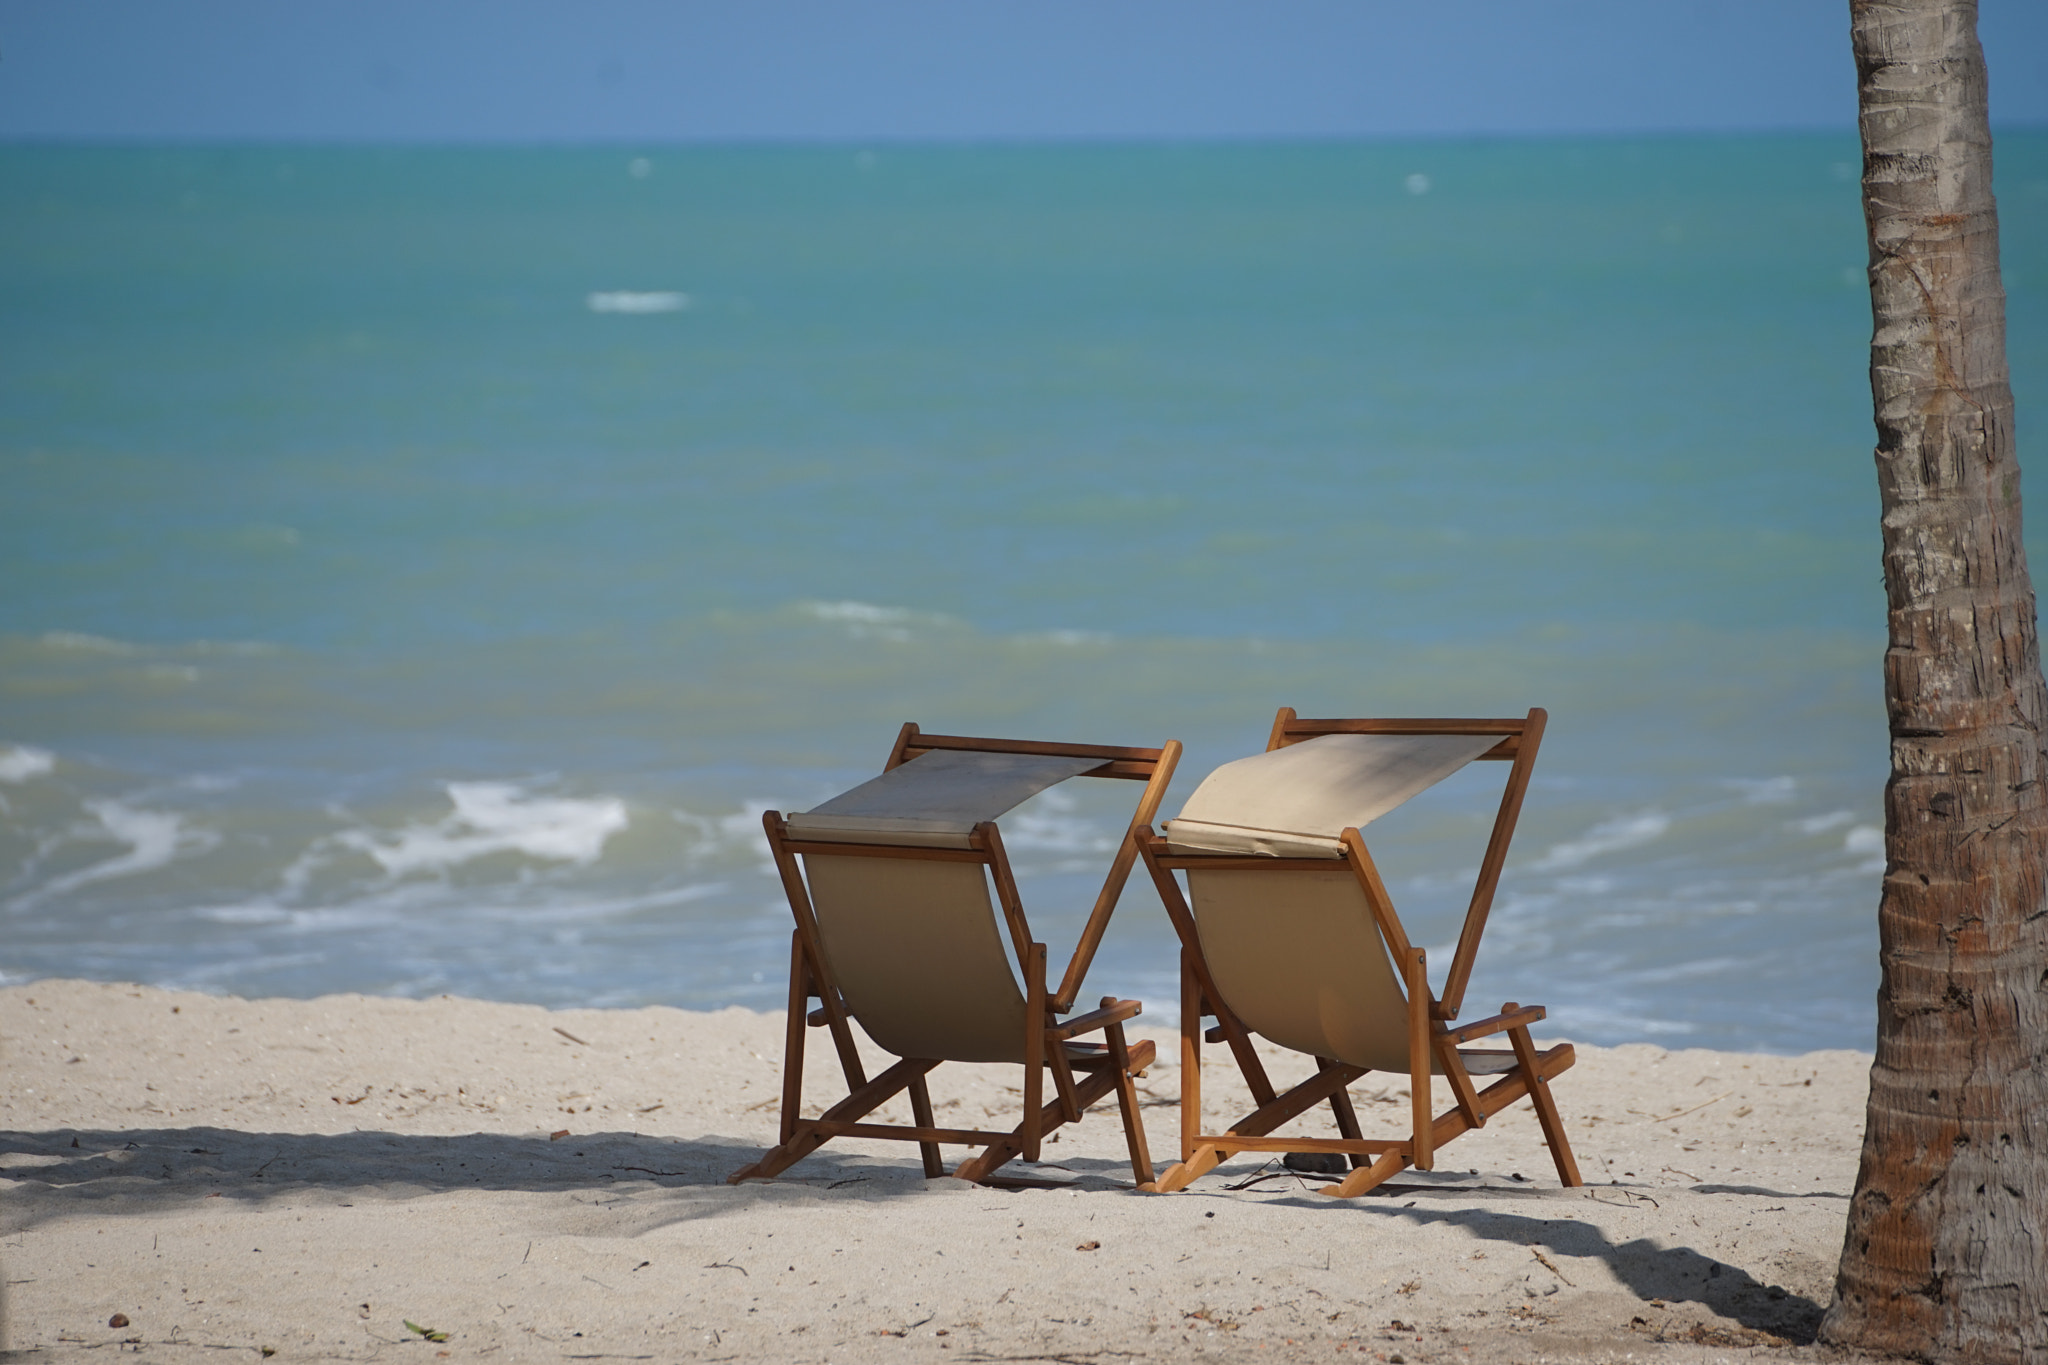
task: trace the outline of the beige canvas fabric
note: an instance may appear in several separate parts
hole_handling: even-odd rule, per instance
[[[878,857],[810,855],[804,861],[827,964],[854,1016],[877,1044],[901,1057],[973,1062],[1023,1062],[1027,1007],[998,931],[985,868],[981,864]]]
[[[788,816],[791,836],[808,840],[894,843],[913,846],[968,847],[968,835],[976,824],[994,819],[1041,791],[1101,765],[1102,759],[933,749],[808,811]]]
[[[1204,957],[1225,1003],[1254,1032],[1289,1049],[1379,1071],[1408,1072],[1407,999],[1356,876],[1347,868],[1327,872],[1190,870],[1188,881]],[[1471,1074],[1497,1074],[1514,1068],[1514,1055],[1479,1049],[1459,1052]],[[1431,1072],[1442,1074],[1442,1064],[1432,1055]]]
[[[1342,851],[1338,836],[1345,827],[1362,827],[1465,766],[1499,742],[1499,736],[1334,734],[1227,763],[1210,773],[1163,832],[1174,851],[1228,853],[1289,857],[1339,857]]]
[[[1284,1047],[1377,1070],[1408,1070],[1406,1000],[1356,877],[1348,867],[1328,871],[1281,872],[1192,870],[1186,874],[1203,953],[1223,1001],[1251,1030]]]

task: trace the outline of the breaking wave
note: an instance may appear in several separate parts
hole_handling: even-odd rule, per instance
[[[441,820],[410,825],[388,836],[357,829],[334,835],[334,843],[369,855],[393,878],[442,871],[497,853],[515,853],[537,859],[588,865],[602,856],[606,842],[629,825],[626,803],[614,797],[585,798],[535,797],[510,782],[450,782],[445,785],[453,810]]]

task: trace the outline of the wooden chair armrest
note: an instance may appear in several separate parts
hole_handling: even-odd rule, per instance
[[[1142,1003],[1135,1000],[1117,1000],[1112,997],[1104,997],[1109,1002],[1105,1006],[1073,1018],[1048,1030],[1047,1037],[1049,1041],[1063,1042],[1083,1034],[1100,1030],[1136,1016],[1142,1012]]]
[[[1447,1031],[1446,1036],[1456,1044],[1524,1026],[1547,1018],[1547,1010],[1540,1006],[1509,1005],[1499,1014]]]

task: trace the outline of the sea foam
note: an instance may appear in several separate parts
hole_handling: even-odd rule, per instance
[[[800,609],[815,620],[839,626],[850,636],[857,639],[877,639],[892,643],[904,643],[912,639],[912,626],[928,629],[958,628],[962,623],[943,614],[917,611],[907,608],[883,606],[857,601],[807,601],[799,604]]]
[[[1530,870],[1541,872],[1576,867],[1598,856],[1634,847],[1662,836],[1670,827],[1671,819],[1660,811],[1648,811],[1603,821],[1595,825],[1580,838],[1553,845]]]
[[[684,311],[692,305],[689,294],[673,291],[595,291],[586,296],[586,306],[594,313],[629,314],[654,314]]]
[[[20,784],[52,772],[55,765],[54,755],[48,751],[28,746],[14,745],[0,751],[0,783]]]
[[[607,840],[627,827],[629,820],[626,804],[618,798],[532,797],[516,784],[501,782],[449,782],[445,787],[453,807],[449,815],[433,823],[409,825],[391,836],[350,829],[334,836],[337,843],[369,855],[392,877],[442,871],[490,854],[512,852],[538,859],[588,865],[601,857]]]
[[[217,832],[192,828],[176,813],[140,808],[112,799],[85,800],[83,807],[98,823],[74,827],[69,837],[83,842],[114,842],[128,845],[127,852],[50,879],[14,902],[17,907],[60,896],[90,884],[138,875],[163,867],[179,857],[208,851],[220,843]]]

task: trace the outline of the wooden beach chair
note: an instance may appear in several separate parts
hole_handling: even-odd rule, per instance
[[[765,813],[764,827],[794,918],[779,1146],[729,1178],[731,1182],[777,1175],[836,1136],[916,1141],[927,1177],[946,1175],[940,1143],[981,1147],[950,1174],[986,1184],[1040,1183],[1002,1169],[1015,1158],[1036,1163],[1044,1139],[1114,1090],[1120,1105],[1135,1183],[1154,1178],[1133,1081],[1155,1058],[1152,1042],[1126,1043],[1122,1025],[1142,1011],[1139,1001],[1104,997],[1098,1008],[1065,1021],[1138,855],[1136,839],[1156,813],[1181,750],[1177,742],[1150,749],[925,734],[906,723],[881,776],[805,814]],[[1075,776],[1130,779],[1146,783],[1074,953],[1056,990],[1048,985],[1046,945],[1033,941],[995,818],[1032,795]],[[1022,1120],[1009,1132],[936,1127],[925,1076],[945,1061],[1018,1064],[1022,1069]],[[816,1118],[803,1117],[803,1065],[807,1027],[827,1029],[849,1092]],[[870,1080],[855,1049],[853,1022],[898,1060]],[[866,1123],[866,1115],[907,1089],[913,1125]],[[1043,1088],[1050,1071],[1054,1094],[1048,1103]],[[1004,949],[1006,928],[1018,971]]]
[[[1543,1007],[1508,1003],[1491,1018],[1455,1025],[1543,731],[1545,711],[1499,720],[1301,719],[1281,708],[1266,753],[1225,765],[1210,775],[1160,836],[1143,829],[1138,845],[1182,942],[1181,1160],[1161,1175],[1156,1190],[1178,1190],[1239,1152],[1338,1154],[1289,1161],[1289,1165],[1350,1171],[1322,1194],[1361,1196],[1409,1166],[1431,1170],[1436,1150],[1517,1100],[1530,1098],[1562,1184],[1582,1183],[1547,1083],[1575,1061],[1569,1043],[1536,1050],[1528,1026],[1546,1017]],[[1410,942],[1358,828],[1476,759],[1510,763],[1504,792],[1441,996],[1430,990],[1423,951]],[[1223,1132],[1204,1131],[1200,1089],[1203,1042],[1227,1043],[1257,1106]],[[1413,1099],[1405,1136],[1363,1137],[1346,1087],[1371,1071],[1407,1074]],[[1277,1093],[1251,1043],[1252,1033],[1314,1058],[1318,1069],[1301,1084]],[[1333,1112],[1338,1138],[1275,1136],[1275,1130],[1326,1101]],[[1453,1103],[1443,1114],[1432,1114],[1431,1075],[1446,1079]],[[1502,1033],[1508,1049],[1475,1050],[1462,1045]],[[1481,1090],[1474,1077],[1498,1077]]]

